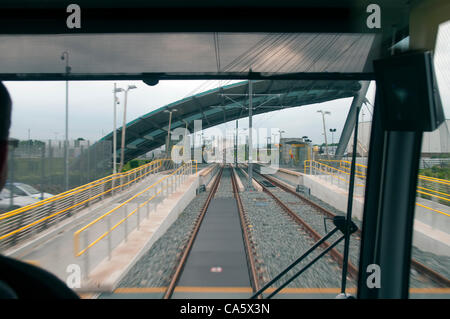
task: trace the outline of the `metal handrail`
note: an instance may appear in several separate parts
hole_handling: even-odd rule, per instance
[[[434,182],[446,185],[450,185],[450,181],[429,176],[418,174],[419,179],[434,181]],[[351,164],[351,162],[344,160],[334,160],[343,163]],[[365,165],[356,163],[356,165],[364,168],[367,169],[367,166]],[[349,169],[348,168],[344,166],[340,166],[347,169]],[[326,160],[320,160],[323,161],[328,161]],[[330,161],[332,161],[331,159]]]
[[[450,194],[423,187],[421,186],[417,186],[418,189],[416,191],[417,193],[433,197],[445,201],[450,202],[449,198]],[[304,170],[306,174],[307,168],[311,167],[315,169],[347,182],[346,180],[330,172],[324,170],[320,168],[320,164],[321,165],[334,169],[338,171],[343,172],[343,171],[330,166],[325,164],[318,161],[310,160],[304,160]],[[418,178],[428,182],[434,182],[446,185],[450,185],[449,181],[441,179],[425,176],[420,174]],[[416,202],[416,205],[438,213],[448,216],[450,216],[450,214],[441,211]],[[342,160],[327,160],[338,162],[350,163],[350,162]],[[367,179],[365,175],[355,175],[363,179]],[[356,164],[362,167],[366,168],[368,167],[361,164]],[[439,196],[435,194],[445,195],[446,197]],[[319,164],[318,167],[314,166],[315,163]],[[347,168],[341,164],[340,164],[342,168]],[[365,186],[363,185],[355,184],[358,186]],[[437,193],[436,194],[430,193],[431,192]],[[424,190],[428,191],[428,192],[422,191]],[[344,172],[345,173],[348,175],[348,173]]]
[[[419,179],[426,180],[424,181],[429,181],[445,185],[450,186],[450,181],[442,179],[435,178],[423,175],[419,175]]]
[[[433,192],[439,194],[449,197],[450,197],[450,194],[445,193],[434,190],[427,188],[419,186],[416,188],[421,189]]]
[[[419,179],[427,181],[434,182],[441,184],[448,185],[450,186],[450,181],[443,179],[441,179],[424,175],[418,175]],[[326,161],[330,161],[341,162],[340,167],[346,169],[350,169],[344,165],[342,165],[342,163],[351,164],[351,162],[344,160],[322,160],[317,162]],[[356,165],[364,168],[367,169],[367,166],[360,164],[356,163]],[[360,172],[365,179],[366,175],[362,172]],[[442,194],[448,196],[450,196],[450,195],[445,193],[440,193]],[[440,192],[438,192],[434,190],[430,190],[438,193]]]
[[[0,220],[10,217],[27,210],[38,207],[51,202],[68,197],[68,196],[80,193],[82,191],[90,189],[96,186],[98,186],[110,181],[120,178],[131,175],[135,171],[126,174],[122,173],[117,173],[93,182],[89,183],[68,191],[49,198],[38,202],[33,204],[28,205],[19,209],[5,213],[0,215]],[[149,173],[144,173],[146,174],[140,176],[132,181],[136,180]],[[149,166],[154,162],[145,165],[147,166],[142,168],[143,169]],[[95,183],[103,180],[103,182],[96,184]],[[109,177],[112,177],[106,181],[105,179]],[[156,162],[160,160],[154,161]],[[161,165],[157,168],[161,167]],[[76,192],[72,191],[76,190]],[[60,195],[65,194],[62,196]]]
[[[101,200],[109,193],[113,194],[117,191],[121,191],[133,183],[162,168],[166,163],[167,159],[159,159],[124,173],[117,173],[81,186],[74,189],[28,206],[23,208],[0,215],[0,247],[3,248],[14,245],[37,232],[39,232],[64,218],[72,215],[72,213],[84,208],[85,205],[89,206],[96,201]]]
[[[327,167],[328,168],[345,174],[349,176],[350,176],[350,173],[328,165],[320,162],[318,161],[311,160],[307,160],[305,161],[304,166],[306,172],[306,168],[310,166],[305,164],[307,163],[306,162],[310,162],[312,164],[316,164]],[[365,178],[365,176],[363,175],[355,174],[356,176],[361,178]],[[317,167],[312,166],[316,169],[318,169],[324,172],[329,173],[325,171]],[[347,182],[345,179],[339,178]],[[331,175],[335,175],[331,173],[330,173]]]
[[[143,175],[128,182],[124,184],[111,188],[106,191],[91,197],[83,201],[68,207],[64,209],[50,215],[46,217],[40,219],[22,227],[2,236],[0,236],[0,240],[7,238],[19,232],[27,229],[31,227],[49,219],[65,212],[69,210],[84,204],[103,195],[108,193],[117,188],[125,186],[146,175],[160,167],[158,167],[152,170],[151,170]]]
[[[74,234],[74,254],[76,257],[80,257],[101,240],[107,236],[115,229],[119,226],[135,213],[142,207],[146,205],[158,195],[165,189],[169,188],[169,186],[177,183],[176,177],[185,175],[188,170],[190,175],[192,172],[192,162],[187,162],[189,163],[184,164],[178,168],[170,174],[162,178],[148,187],[134,195],[127,200],[122,203],[89,223],[83,227],[77,230]],[[162,185],[160,190],[156,192],[140,205],[130,213],[92,242],[86,245],[84,249],[80,250],[79,239],[80,234],[99,222],[116,211],[120,208],[126,205],[136,198],[160,184],[174,176],[175,176],[175,180],[167,182],[165,186]]]
[[[0,220],[20,213],[43,205],[78,193],[80,192],[108,182],[117,179],[133,174],[146,168],[158,162],[162,163],[161,162],[167,159],[160,159],[151,162],[129,171],[121,173],[116,173],[94,181],[87,184],[82,185],[75,188],[40,201],[17,209],[1,214],[0,215]]]

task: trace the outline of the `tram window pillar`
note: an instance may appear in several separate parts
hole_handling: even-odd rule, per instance
[[[423,132],[435,130],[444,120],[444,115],[433,70],[432,57],[430,52],[414,52],[375,61],[374,65],[377,84],[377,89],[372,128],[364,209],[358,288],[358,298],[408,298],[412,240],[417,179]],[[381,287],[370,287],[367,282],[371,265],[379,265],[381,280]]]

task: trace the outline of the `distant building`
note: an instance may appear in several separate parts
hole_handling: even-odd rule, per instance
[[[303,166],[304,161],[308,159],[308,143],[305,142],[303,138],[281,138],[280,143],[280,147],[279,151],[280,157],[280,164],[282,165]]]

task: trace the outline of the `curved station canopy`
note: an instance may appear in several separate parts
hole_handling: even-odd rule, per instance
[[[135,158],[161,146],[165,144],[168,135],[170,110],[178,110],[172,113],[171,131],[179,127],[187,127],[192,134],[195,120],[202,120],[202,130],[211,127],[248,116],[248,81],[238,83],[218,88],[188,97],[165,106],[144,115],[128,123],[126,127],[125,161]],[[322,80],[318,81],[304,80],[263,80],[261,81],[253,81],[253,115],[274,111],[282,109],[323,102],[331,100],[355,96],[362,86],[359,81],[328,81]],[[113,132],[105,136],[102,140],[113,141]],[[118,128],[116,135],[120,137],[122,128]],[[120,150],[120,143],[117,143],[117,149]]]

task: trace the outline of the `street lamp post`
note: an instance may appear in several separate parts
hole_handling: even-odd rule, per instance
[[[69,144],[68,137],[68,76],[71,70],[71,68],[69,65],[69,53],[66,51],[64,51],[61,56],[61,60],[65,60],[66,62],[65,72],[66,78],[66,95],[65,118],[65,131],[64,154],[64,176],[65,190],[68,190],[69,186],[69,174],[68,169],[69,171],[68,146],[68,142]]]
[[[282,135],[281,134],[286,132],[284,130],[280,130],[278,131],[280,135],[280,142],[281,144]]]
[[[329,128],[331,129],[328,130],[332,133],[332,144],[334,144],[334,134],[336,131],[335,127],[334,129]]]
[[[122,91],[124,91],[125,92],[124,99],[123,121],[122,133],[121,148],[121,157],[119,169],[119,172],[121,172],[123,168],[124,162],[125,141],[126,127],[126,121],[127,101],[127,95],[129,90],[138,88],[134,85],[129,85],[127,89]]]
[[[324,136],[325,142],[325,146],[328,159],[329,158],[328,147],[326,131],[325,120],[325,115],[329,115],[332,113],[328,111],[318,110],[317,112],[321,113],[322,114],[323,124]]]
[[[114,96],[113,105],[114,116],[113,125],[113,174],[117,173],[117,153],[116,149],[117,145],[117,134],[116,130],[117,130],[116,124],[117,112],[117,104],[119,104],[119,101],[116,95],[116,93],[125,91],[121,88],[116,88],[116,83],[114,83],[114,88],[113,92]]]
[[[252,101],[253,93],[253,84],[251,80],[249,80],[249,144],[248,171],[248,177],[249,175],[248,182],[248,190],[252,189],[252,184],[253,166],[252,161],[253,163],[252,156],[252,123],[253,103],[253,99]]]
[[[283,146],[282,141],[282,133],[286,133],[285,132],[284,130],[278,130],[280,138],[279,141],[279,151],[281,154],[281,158],[283,158],[283,154],[282,150]],[[286,162],[284,161],[283,161],[284,163]]]
[[[235,155],[234,153],[235,166],[237,169],[238,155],[238,119],[236,119],[235,128],[235,144],[234,149]]]
[[[309,145],[308,156],[310,171],[310,175],[312,175],[312,161],[314,160],[313,155],[313,149],[312,140],[308,138],[304,141],[307,142]]]
[[[177,109],[174,109],[170,110],[164,110],[165,113],[169,113],[169,120],[168,131],[168,135],[167,140],[168,138],[166,145],[166,158],[169,159],[170,153],[169,155],[170,149],[170,137],[171,127],[172,113],[178,111]]]

